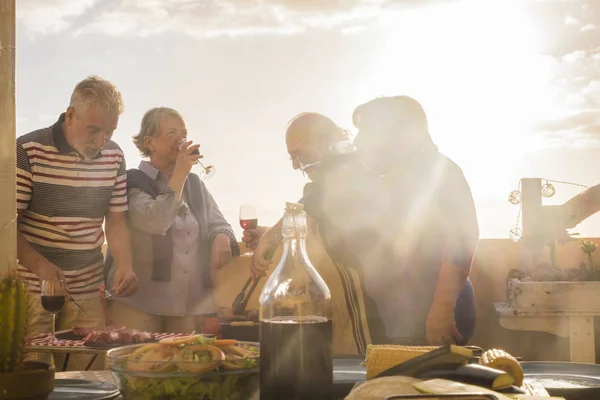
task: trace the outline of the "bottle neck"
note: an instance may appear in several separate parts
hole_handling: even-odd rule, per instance
[[[293,239],[300,239],[304,240],[308,232],[307,220],[305,212],[289,212],[284,215],[282,223],[282,229],[281,234],[284,242]]]
[[[270,276],[264,287],[259,300],[261,307],[260,316],[261,320],[268,320],[281,317],[320,317],[331,318],[331,312],[330,305],[331,295],[328,287],[311,262],[307,253],[306,239],[308,232],[306,214],[301,210],[288,210],[282,220],[282,230],[283,254],[276,268]]]
[[[300,235],[295,235],[283,238],[283,247],[284,245],[283,253],[284,257],[288,260],[297,260],[303,257],[306,257],[306,240],[304,236]],[[296,265],[295,261],[294,263],[286,263],[286,265]]]

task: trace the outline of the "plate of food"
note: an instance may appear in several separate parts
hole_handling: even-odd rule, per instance
[[[162,340],[157,343],[130,345],[109,350],[107,354],[110,369],[113,374],[116,383],[124,398],[160,399],[165,400],[187,398],[212,399],[253,399],[258,393],[259,344],[254,342],[242,342],[234,340],[221,340],[203,335],[194,335],[186,338],[171,338]]]

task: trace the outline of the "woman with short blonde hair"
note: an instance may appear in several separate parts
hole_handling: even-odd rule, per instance
[[[131,298],[116,298],[109,305],[113,323],[152,332],[187,332],[205,330],[199,320],[215,314],[211,291],[211,269],[219,268],[233,257],[239,255],[239,248],[232,228],[222,215],[215,201],[204,184],[190,169],[203,157],[198,153],[199,145],[187,140],[187,126],[181,114],[172,108],[158,107],[147,111],[142,119],[139,133],[132,139],[144,158],[139,167],[128,171],[129,222],[132,232],[133,265],[139,280],[139,291]],[[109,283],[116,265],[112,262],[108,278]]]

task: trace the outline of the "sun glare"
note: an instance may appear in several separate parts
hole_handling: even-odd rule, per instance
[[[408,94],[422,102],[429,116],[431,132],[441,151],[455,159],[463,168],[471,181],[474,192],[489,192],[490,186],[509,179],[525,153],[532,149],[531,126],[534,121],[554,108],[548,81],[549,72],[543,58],[537,55],[536,38],[529,22],[521,9],[521,2],[514,0],[495,2],[476,0],[465,1],[412,10],[388,17],[386,24],[389,29],[389,35],[376,69],[373,73],[362,99],[383,95]]]

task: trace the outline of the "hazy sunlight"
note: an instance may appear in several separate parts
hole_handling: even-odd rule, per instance
[[[552,112],[554,107],[548,82],[548,66],[536,53],[536,38],[517,1],[508,0],[500,4],[470,0],[443,6],[430,7],[394,15],[386,22],[391,32],[380,58],[378,67],[372,76],[365,98],[381,95],[405,94],[413,96],[423,103],[429,116],[432,133],[441,150],[459,163],[472,183],[474,192],[493,197],[505,197],[506,193],[491,193],[490,189],[513,183],[511,174],[523,156],[533,145],[530,129],[531,125],[539,116]],[[511,27],[507,30],[507,20]]]

